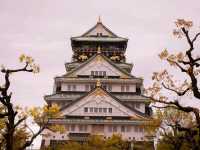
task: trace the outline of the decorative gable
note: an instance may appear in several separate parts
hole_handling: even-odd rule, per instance
[[[83,37],[94,36],[101,36],[112,37],[116,37],[118,36],[113,33],[113,32],[103,25],[101,21],[98,21],[100,22],[96,22],[98,23],[92,28],[82,35]]]
[[[137,118],[141,118],[143,116],[138,115],[138,114],[122,104],[111,96],[101,88],[96,88],[96,89],[83,98],[78,100],[61,111],[62,115],[75,116],[116,116]]]
[[[109,62],[110,61],[106,59],[104,55],[104,57],[101,55],[96,55],[96,57],[95,58],[91,58],[91,60],[89,60],[85,63],[74,70],[70,73],[66,75],[69,77],[86,76],[94,75],[101,76],[114,76],[122,78],[130,78],[130,75],[126,72],[123,71]]]

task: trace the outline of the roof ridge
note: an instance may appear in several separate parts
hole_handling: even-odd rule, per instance
[[[93,30],[99,25],[100,25],[108,32],[114,37],[119,37],[114,33],[107,27],[101,22],[97,22],[96,25],[95,25],[83,34],[79,37],[84,37]]]

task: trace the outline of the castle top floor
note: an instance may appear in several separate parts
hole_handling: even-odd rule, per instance
[[[102,23],[100,19],[99,19],[95,26],[93,27],[83,34],[81,36],[71,37],[71,44],[73,52],[73,54],[72,58],[73,62],[82,62],[88,59],[94,55],[99,51],[97,50],[101,50],[101,53],[111,59],[112,61],[117,62],[126,62],[125,53],[127,46],[128,40],[127,38],[123,38],[118,36],[109,29]]]

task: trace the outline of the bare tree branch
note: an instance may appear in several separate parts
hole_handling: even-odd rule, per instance
[[[194,43],[198,37],[199,35],[200,37],[200,32],[196,34],[192,41],[192,43]]]
[[[153,107],[159,109],[172,108],[177,109],[177,107],[172,105],[160,106],[153,105],[150,107]]]
[[[165,89],[175,92],[178,96],[182,96],[186,94],[190,89],[189,87],[183,91],[181,92],[174,89],[167,87],[163,82],[162,85]]]
[[[27,147],[31,145],[37,136],[41,134],[42,132],[46,127],[47,126],[44,126],[40,128],[37,133],[34,134],[29,141],[25,141],[27,142],[20,148],[19,149],[19,150],[23,150]]]
[[[21,123],[27,118],[25,117],[24,117],[20,119],[14,124],[14,128],[16,128],[19,124],[20,126],[20,122]]]
[[[179,68],[182,72],[187,72],[187,71],[184,67],[183,69],[183,65],[182,67],[178,62],[170,60],[171,59],[167,59],[167,61],[171,62],[175,64],[176,64],[177,68],[178,66]]]

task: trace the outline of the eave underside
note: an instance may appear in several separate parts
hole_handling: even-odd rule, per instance
[[[109,124],[107,125],[114,124],[129,125],[141,125],[147,122],[149,120],[115,120],[99,119],[50,119],[49,122],[49,124]]]

